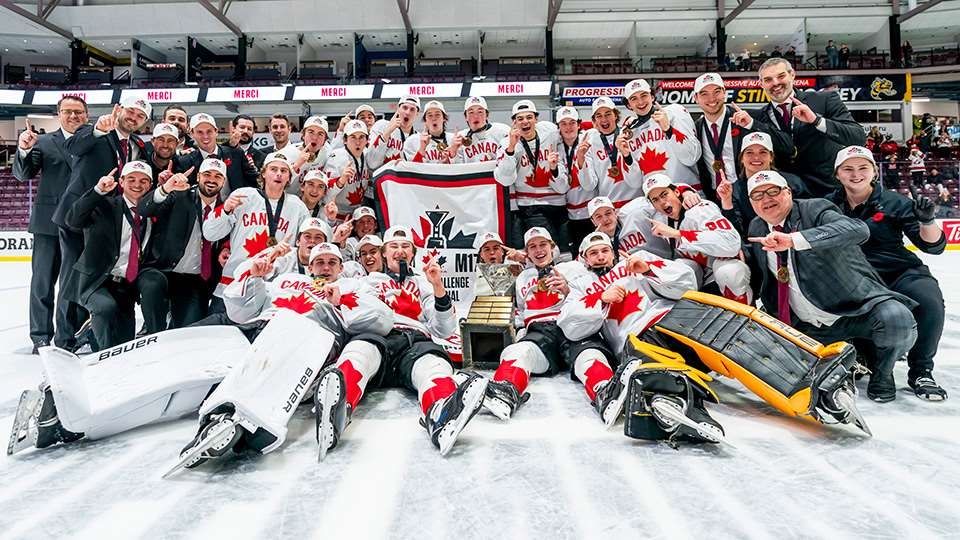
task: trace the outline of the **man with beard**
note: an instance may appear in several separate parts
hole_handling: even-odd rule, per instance
[[[231,129],[231,146],[234,146],[241,150],[256,170],[259,170],[262,166],[266,153],[253,147],[253,137],[256,131],[256,123],[249,115],[241,114],[233,118],[230,125]]]
[[[294,146],[299,154],[292,166],[295,175],[300,177],[308,171],[323,168],[328,158],[330,147],[328,143],[328,123],[324,117],[314,115],[306,119],[301,130],[302,142]],[[299,194],[300,181],[290,183],[287,188],[288,192],[295,195]]]
[[[151,141],[147,143],[148,162],[158,183],[163,183],[173,174],[172,169],[179,139],[179,132],[176,126],[166,123],[158,123],[154,127]]]
[[[218,196],[226,177],[226,167],[220,159],[208,158],[201,163],[197,186],[191,186],[186,175],[182,173],[174,174],[144,198],[139,210],[142,217],[155,218],[154,240],[144,258],[144,268],[137,278],[137,286],[140,291],[145,333],[150,334],[166,330],[168,311],[170,315],[170,329],[187,326],[207,316],[212,292],[221,274],[216,260],[219,244],[204,239],[202,233],[203,222],[213,211],[219,201]]]
[[[174,168],[175,172],[193,171],[188,176],[191,184],[196,184],[198,171],[203,161],[208,158],[220,159],[227,168],[226,180],[221,190],[221,199],[225,199],[235,190],[246,187],[251,188],[257,187],[257,170],[252,167],[245,154],[241,150],[217,143],[218,128],[213,117],[205,113],[199,113],[192,116],[190,122],[191,133],[196,145],[196,150],[188,154],[182,155],[177,159]]]
[[[657,103],[646,80],[637,79],[627,83],[624,89],[624,98],[628,108],[637,116],[627,119],[623,127],[628,130],[627,145],[631,162],[627,164],[627,175],[640,173],[642,177],[657,172],[663,172],[676,181],[688,184],[695,189],[701,189],[696,165],[701,155],[700,143],[695,137],[695,127],[689,112],[682,106],[673,104],[662,107]]]
[[[516,197],[518,208],[514,215],[515,235],[534,227],[546,228],[555,237],[560,238],[559,233],[566,220],[566,207],[565,193],[570,189],[566,167],[560,160],[556,149],[560,139],[558,129],[553,123],[538,121],[539,113],[531,100],[520,100],[513,105],[512,112],[513,126],[508,137],[501,141],[494,176],[497,182],[511,188],[511,198]]]
[[[782,153],[775,145],[776,160],[781,169],[795,174],[803,179],[808,192],[815,197],[825,197],[837,188],[838,184],[834,177],[833,165],[836,154],[844,147],[854,145],[863,146],[866,142],[866,136],[861,126],[851,115],[836,92],[796,92],[794,88],[795,71],[789,62],[781,58],[771,58],[761,65],[759,71],[760,83],[771,102],[763,108],[752,112],[753,121],[743,126],[754,130],[754,123],[758,124],[760,130],[767,132],[774,130],[781,132],[788,144]]]
[[[496,160],[499,149],[499,143],[509,135],[510,128],[506,125],[498,122],[489,122],[489,110],[485,99],[480,96],[471,96],[464,101],[464,116],[468,127],[456,133],[449,151],[453,162],[458,163],[470,163]],[[512,200],[512,210],[516,209],[515,204]]]
[[[60,100],[57,106],[60,129],[40,136],[32,130],[28,119],[18,141],[18,147],[12,170],[14,176],[21,181],[28,181],[40,173],[40,179],[30,216],[28,231],[33,235],[29,313],[30,335],[35,355],[38,348],[52,343],[55,336],[57,345],[67,348],[74,341],[74,335],[81,322],[78,307],[64,297],[64,284],[67,276],[72,270],[72,261],[62,259],[60,230],[52,220],[58,202],[69,182],[73,160],[66,148],[66,142],[87,120],[88,109],[85,101],[78,97],[66,96]],[[61,286],[55,302],[54,297],[58,277]],[[56,317],[56,328],[54,324],[54,312]]]
[[[430,101],[425,104],[422,119],[424,123],[424,131],[420,133],[418,137],[410,137],[405,141],[403,155],[405,160],[426,163],[440,163],[447,164],[451,162],[451,156],[449,150],[453,143],[453,134],[446,131],[446,124],[448,120],[448,116],[442,104],[438,101]]]
[[[183,153],[184,150],[191,151],[194,147],[194,143],[189,134],[189,117],[184,108],[178,105],[169,105],[164,110],[162,114],[162,122],[170,124],[174,126],[178,129],[178,139],[177,153]]]
[[[371,206],[365,203],[365,194],[370,184],[371,171],[375,170],[373,163],[373,151],[367,148],[368,138],[365,124],[358,120],[352,120],[346,126],[344,132],[345,142],[344,147],[333,151],[328,159],[324,170],[328,178],[328,189],[325,199],[327,203],[334,201],[336,205],[336,220],[343,222],[359,205]]]
[[[556,121],[560,135],[557,150],[567,169],[569,176],[569,189],[565,195],[568,221],[569,251],[574,253],[582,238],[593,230],[586,207],[589,201],[596,196],[596,185],[586,168],[585,159],[590,146],[588,140],[591,131],[583,132],[578,112],[574,107],[561,107],[556,114]]]

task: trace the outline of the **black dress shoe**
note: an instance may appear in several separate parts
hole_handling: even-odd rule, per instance
[[[50,345],[50,340],[41,338],[34,341],[32,350],[31,355],[38,355],[39,348]]]

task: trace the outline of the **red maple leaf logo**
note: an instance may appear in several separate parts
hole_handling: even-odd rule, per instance
[[[421,248],[425,246],[425,239],[430,235],[431,229],[431,225],[429,221],[424,216],[420,216],[419,218],[421,229],[421,235],[418,235],[416,231],[412,231],[413,233],[413,241],[414,245]]]
[[[251,237],[248,237],[244,242],[244,248],[250,257],[252,257],[267,248],[268,236],[267,230],[263,230]]]
[[[686,140],[687,136],[680,131],[675,128],[673,128],[673,136],[678,144],[681,144]]]
[[[653,147],[647,147],[640,155],[638,164],[644,174],[645,175],[654,172],[664,170],[669,159],[666,153],[657,152],[657,150]]]
[[[540,310],[556,306],[561,300],[558,293],[551,291],[540,291],[538,290],[532,294],[531,298],[526,303],[527,308],[534,310]]]
[[[220,218],[224,210],[222,203],[221,205],[219,205],[215,208],[213,213],[215,217]]]
[[[396,295],[389,304],[392,310],[398,314],[415,320],[419,319],[422,312],[420,302],[416,299],[408,291],[401,291],[400,294]]]
[[[356,293],[352,292],[350,293],[342,294],[340,300],[340,306],[344,308],[352,310],[358,306],[358,297]]]
[[[285,298],[278,298],[273,301],[273,305],[279,308],[289,309],[300,314],[305,314],[311,311],[315,304],[307,295],[305,292],[298,295]]]
[[[431,259],[436,257],[439,255],[439,251],[436,249],[434,249],[424,254],[422,258],[422,262],[423,264],[427,264]]]
[[[583,299],[586,308],[594,308],[601,300],[602,295],[605,290],[598,290],[598,291],[585,295]]]
[[[571,177],[570,184],[570,189],[576,189],[581,187],[579,179],[579,168],[574,164],[570,173]]]
[[[348,193],[347,196],[348,203],[352,205],[358,205],[362,203],[364,190],[358,187],[357,189]]]
[[[665,262],[662,260],[657,260],[647,261],[648,266],[652,267],[661,268],[661,269],[665,267]]]
[[[632,291],[627,293],[622,302],[611,304],[607,317],[607,319],[615,320],[621,325],[625,318],[631,314],[640,311],[640,307],[644,298],[638,291]]]
[[[698,252],[693,252],[691,253],[683,253],[683,256],[686,258],[694,261],[701,266],[706,267],[708,262],[708,258],[705,254]]]
[[[525,180],[528,185],[535,188],[544,188],[549,186],[550,181],[552,178],[552,173],[538,165],[535,168],[533,174],[526,177]]]
[[[692,230],[680,230],[679,232],[681,236],[682,240],[689,242],[693,242],[697,241],[698,237],[698,231]]]

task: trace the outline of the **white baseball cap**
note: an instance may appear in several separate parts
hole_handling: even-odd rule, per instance
[[[504,244],[503,243],[499,235],[495,232],[484,232],[479,234],[478,234],[474,242],[474,249],[478,251],[486,244],[490,242],[495,242],[500,245]]]
[[[175,139],[179,140],[179,129],[172,124],[168,123],[157,123],[153,130],[152,137],[155,139],[162,136],[170,136]]]
[[[358,116],[361,112],[365,111],[369,112],[375,116],[376,112],[372,106],[367,104],[362,104],[356,108],[354,112],[354,116]]]
[[[747,182],[748,194],[753,192],[757,188],[761,186],[768,185],[778,186],[782,188],[786,188],[789,187],[785,178],[779,173],[775,171],[770,170],[766,171],[760,171],[751,176]]]
[[[511,114],[511,118],[514,118],[518,113],[523,112],[531,112],[538,116],[538,112],[534,103],[530,100],[519,100],[513,105]]]
[[[376,247],[380,247],[384,244],[380,237],[374,234],[369,234],[362,237],[359,241],[356,248],[358,252],[362,247],[366,245],[370,245]]]
[[[370,217],[376,219],[376,214],[375,216],[374,210],[369,207],[365,206],[360,206],[353,211],[352,216],[352,220],[358,220],[363,217]]]
[[[427,112],[433,109],[440,110],[443,114],[446,119],[447,114],[443,105],[440,101],[432,100],[426,103],[423,109],[424,118]]]
[[[413,234],[411,228],[400,226],[394,226],[387,229],[382,240],[384,244],[394,241],[405,242],[413,244]]]
[[[616,112],[617,108],[612,99],[606,96],[602,96],[597,98],[592,102],[591,111],[591,117],[596,113],[598,109],[603,108],[607,108]]]
[[[217,158],[205,158],[201,164],[198,173],[203,173],[209,171],[214,171],[219,173],[223,176],[226,177],[227,168],[225,163],[221,160]]]
[[[465,100],[463,109],[465,113],[470,107],[475,106],[480,106],[485,110],[489,110],[485,98],[481,96],[470,96]]]
[[[302,130],[312,127],[316,127],[327,133],[329,130],[328,121],[322,116],[315,115],[309,117],[305,120],[303,125]]]
[[[661,173],[652,173],[644,179],[643,186],[644,195],[649,198],[651,191],[662,188],[669,188],[673,187],[673,182],[671,178],[665,174]]]
[[[342,261],[343,257],[339,247],[330,243],[324,242],[319,244],[318,244],[311,249],[309,257],[309,262],[311,263],[318,257],[324,255],[333,255]]]
[[[361,132],[366,135],[368,133],[366,124],[362,121],[356,120],[350,120],[344,128],[344,136],[350,136],[351,134]]]
[[[407,95],[402,97],[398,101],[398,106],[405,103],[409,103],[415,105],[419,110],[421,107],[421,102],[419,97],[411,95]]]
[[[216,129],[217,128],[215,120],[212,116],[206,113],[197,113],[192,116],[190,120],[189,126],[191,130],[203,123],[208,123]]]
[[[772,138],[767,133],[761,132],[751,132],[742,139],[741,154],[748,146],[758,145],[766,149],[771,152],[773,152]]]
[[[565,106],[558,109],[556,115],[556,122],[558,123],[563,120],[569,120],[580,121],[579,114],[576,108],[567,106]]]
[[[272,162],[277,161],[281,162],[289,169],[291,166],[289,158],[280,151],[276,151],[278,152],[273,152],[267,155],[263,163],[264,168]]]
[[[152,181],[153,179],[153,172],[151,167],[144,161],[129,161],[123,167],[121,173],[121,177],[125,177],[129,174],[138,173],[145,175]]]
[[[133,95],[125,98],[121,101],[120,106],[125,109],[130,108],[137,109],[143,112],[148,118],[151,116],[152,106],[145,98]]]
[[[525,246],[534,239],[539,238],[543,238],[552,242],[553,242],[552,236],[545,228],[539,227],[532,227],[525,233],[524,238],[524,244]]]
[[[721,88],[725,88],[724,82],[721,76],[716,73],[704,73],[695,79],[694,88],[694,93],[698,93],[705,87],[709,85],[716,85]]]
[[[309,181],[319,181],[326,189],[328,186],[328,178],[324,173],[322,169],[318,169],[314,168],[316,169],[311,169],[301,178],[300,182],[303,183]]]
[[[609,207],[607,208],[616,209],[611,200],[607,197],[599,196],[595,197],[589,201],[587,207],[588,211],[588,215],[592,217],[595,212],[599,209]]]
[[[298,235],[308,231],[318,231],[322,232],[327,240],[331,239],[332,233],[330,226],[322,218],[311,217],[303,220],[298,229]]]
[[[648,82],[644,79],[636,79],[627,83],[624,88],[623,97],[624,100],[628,100],[631,95],[638,92],[644,92],[651,93],[651,88]]]
[[[598,245],[606,245],[612,248],[613,247],[612,242],[608,235],[602,232],[599,231],[588,234],[581,242],[579,248],[579,254],[584,255],[587,250],[592,247]]]
[[[876,164],[874,156],[871,151],[864,147],[854,145],[846,147],[839,151],[836,157],[834,168],[835,170],[841,166],[846,160],[853,158],[867,158],[876,169]]]

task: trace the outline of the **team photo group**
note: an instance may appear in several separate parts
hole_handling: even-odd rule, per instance
[[[537,377],[565,374],[586,393],[581,406],[595,409],[601,430],[622,420],[628,437],[681,443],[727,444],[723,426],[710,415],[718,375],[734,379],[784,415],[871,431],[856,401],[946,400],[949,392],[935,381],[934,361],[946,318],[942,288],[915,251],[942,254],[948,243],[931,200],[885,188],[864,131],[835,92],[794,89],[795,68],[784,58],[770,58],[756,73],[769,103],[748,111],[731,102],[720,74],[704,73],[693,83],[697,117],[678,104],[661,105],[647,80],[635,79],[622,88],[622,106],[607,96],[594,99],[588,113],[567,105],[549,111],[524,98],[512,104],[509,124],[494,122],[484,97],[438,101],[403,95],[385,115],[364,103],[334,125],[321,116],[302,118],[296,143],[290,117],[277,113],[263,126],[241,113],[222,131],[211,114],[170,104],[162,110],[140,96],[126,97],[108,114],[93,118],[81,96],[64,96],[56,106],[60,129],[39,135],[28,123],[20,134],[12,173],[21,181],[40,180],[30,219],[33,246],[28,327],[43,378],[19,397],[7,454],[100,439],[146,425],[189,416],[200,419],[195,435],[172,460],[169,474],[238,452],[268,453],[283,446],[290,421],[300,406],[312,410],[320,460],[337,447],[367,392],[403,388],[420,404],[420,423],[443,456],[478,412],[507,421],[522,413]],[[494,369],[487,373],[465,361],[475,304],[507,296],[505,341],[494,349],[473,349],[473,362]],[[468,279],[451,279],[455,259],[434,248],[458,244],[470,260]],[[258,127],[268,127],[274,146],[256,147]],[[894,379],[895,364],[906,362],[907,380]],[[469,186],[482,186],[492,197],[472,197]],[[427,218],[414,219],[411,205],[427,207]],[[437,201],[453,197],[460,214]],[[447,214],[461,219],[456,237]],[[443,231],[449,244],[434,243]]]

